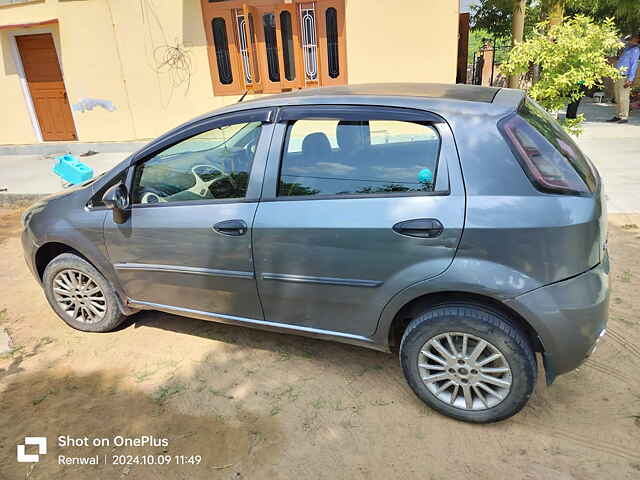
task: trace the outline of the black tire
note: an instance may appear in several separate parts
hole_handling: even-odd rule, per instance
[[[55,258],[47,265],[43,277],[43,285],[46,297],[52,308],[65,323],[78,330],[90,332],[105,332],[110,331],[117,327],[126,317],[121,313],[115,292],[103,275],[84,259],[71,253],[64,253]],[[71,318],[57,302],[53,290],[54,278],[62,271],[71,269],[83,273],[92,279],[102,292],[106,309],[101,319],[92,323],[84,322]]]
[[[490,308],[466,303],[450,303],[432,307],[411,321],[404,333],[400,349],[400,360],[406,378],[410,386],[418,397],[429,406],[443,414],[459,420],[476,423],[487,423],[499,421],[510,417],[520,411],[528,401],[534,389],[537,378],[537,365],[534,351],[526,335],[506,316],[500,312]],[[462,334],[470,334],[489,343],[501,353],[511,369],[510,376],[511,386],[501,402],[486,408],[473,410],[451,405],[436,396],[425,384],[418,366],[421,349],[431,339],[447,332],[458,332]],[[455,384],[450,387],[452,392],[457,392]],[[450,397],[458,398],[451,392]]]

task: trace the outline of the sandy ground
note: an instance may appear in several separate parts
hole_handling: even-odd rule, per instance
[[[93,335],[72,330],[56,317],[24,264],[19,239],[19,211],[0,211],[0,327],[10,330],[14,351],[0,358],[0,479],[98,478],[102,479],[285,478],[323,479],[418,478],[422,480],[460,478],[495,479],[640,479],[640,311],[637,298],[640,287],[640,216],[611,216],[610,243],[613,267],[613,289],[609,331],[596,354],[579,370],[561,377],[548,389],[541,380],[528,406],[515,418],[493,425],[471,425],[448,419],[425,407],[406,386],[397,360],[394,356],[345,345],[259,331],[150,312],[139,314],[117,332]],[[201,455],[202,464],[58,466],[57,455],[110,457],[114,454],[163,455]],[[55,443],[57,435],[96,438],[153,436],[168,439],[167,447],[61,447]],[[49,451],[37,464],[16,463],[16,446],[27,435],[49,437]]]

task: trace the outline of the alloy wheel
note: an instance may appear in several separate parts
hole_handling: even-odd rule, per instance
[[[512,372],[507,360],[499,349],[486,340],[471,334],[456,332],[448,332],[433,337],[423,345],[417,359],[421,378],[432,394],[441,401],[449,405],[466,410],[482,410],[494,407],[506,398],[511,388],[512,380]]]
[[[73,320],[85,323],[95,323],[103,319],[107,309],[107,303],[103,292],[95,280],[85,273],[74,269],[65,269],[56,274],[53,280],[53,291],[56,303],[65,314]]]

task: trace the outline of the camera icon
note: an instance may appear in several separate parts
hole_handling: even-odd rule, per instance
[[[40,455],[43,455],[47,453],[47,441],[46,437],[25,437],[24,444],[17,444],[17,461],[23,463],[30,463],[39,462],[40,458]],[[38,452],[34,454],[26,454],[26,445],[34,445],[38,447]]]

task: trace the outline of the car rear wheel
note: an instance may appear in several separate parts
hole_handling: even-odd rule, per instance
[[[99,332],[104,332],[112,330],[118,326],[125,317],[121,312],[118,306],[115,292],[106,279],[90,264],[85,260],[74,254],[66,253],[57,257],[48,264],[43,275],[43,284],[47,300],[59,317],[72,327],[82,331]]]
[[[503,314],[492,309],[465,303],[435,306],[413,320],[404,332],[400,352],[401,365],[408,382],[418,397],[431,407],[446,415],[461,420],[477,423],[495,422],[512,416],[524,407],[533,391],[537,376],[537,367],[534,352],[526,335]]]

